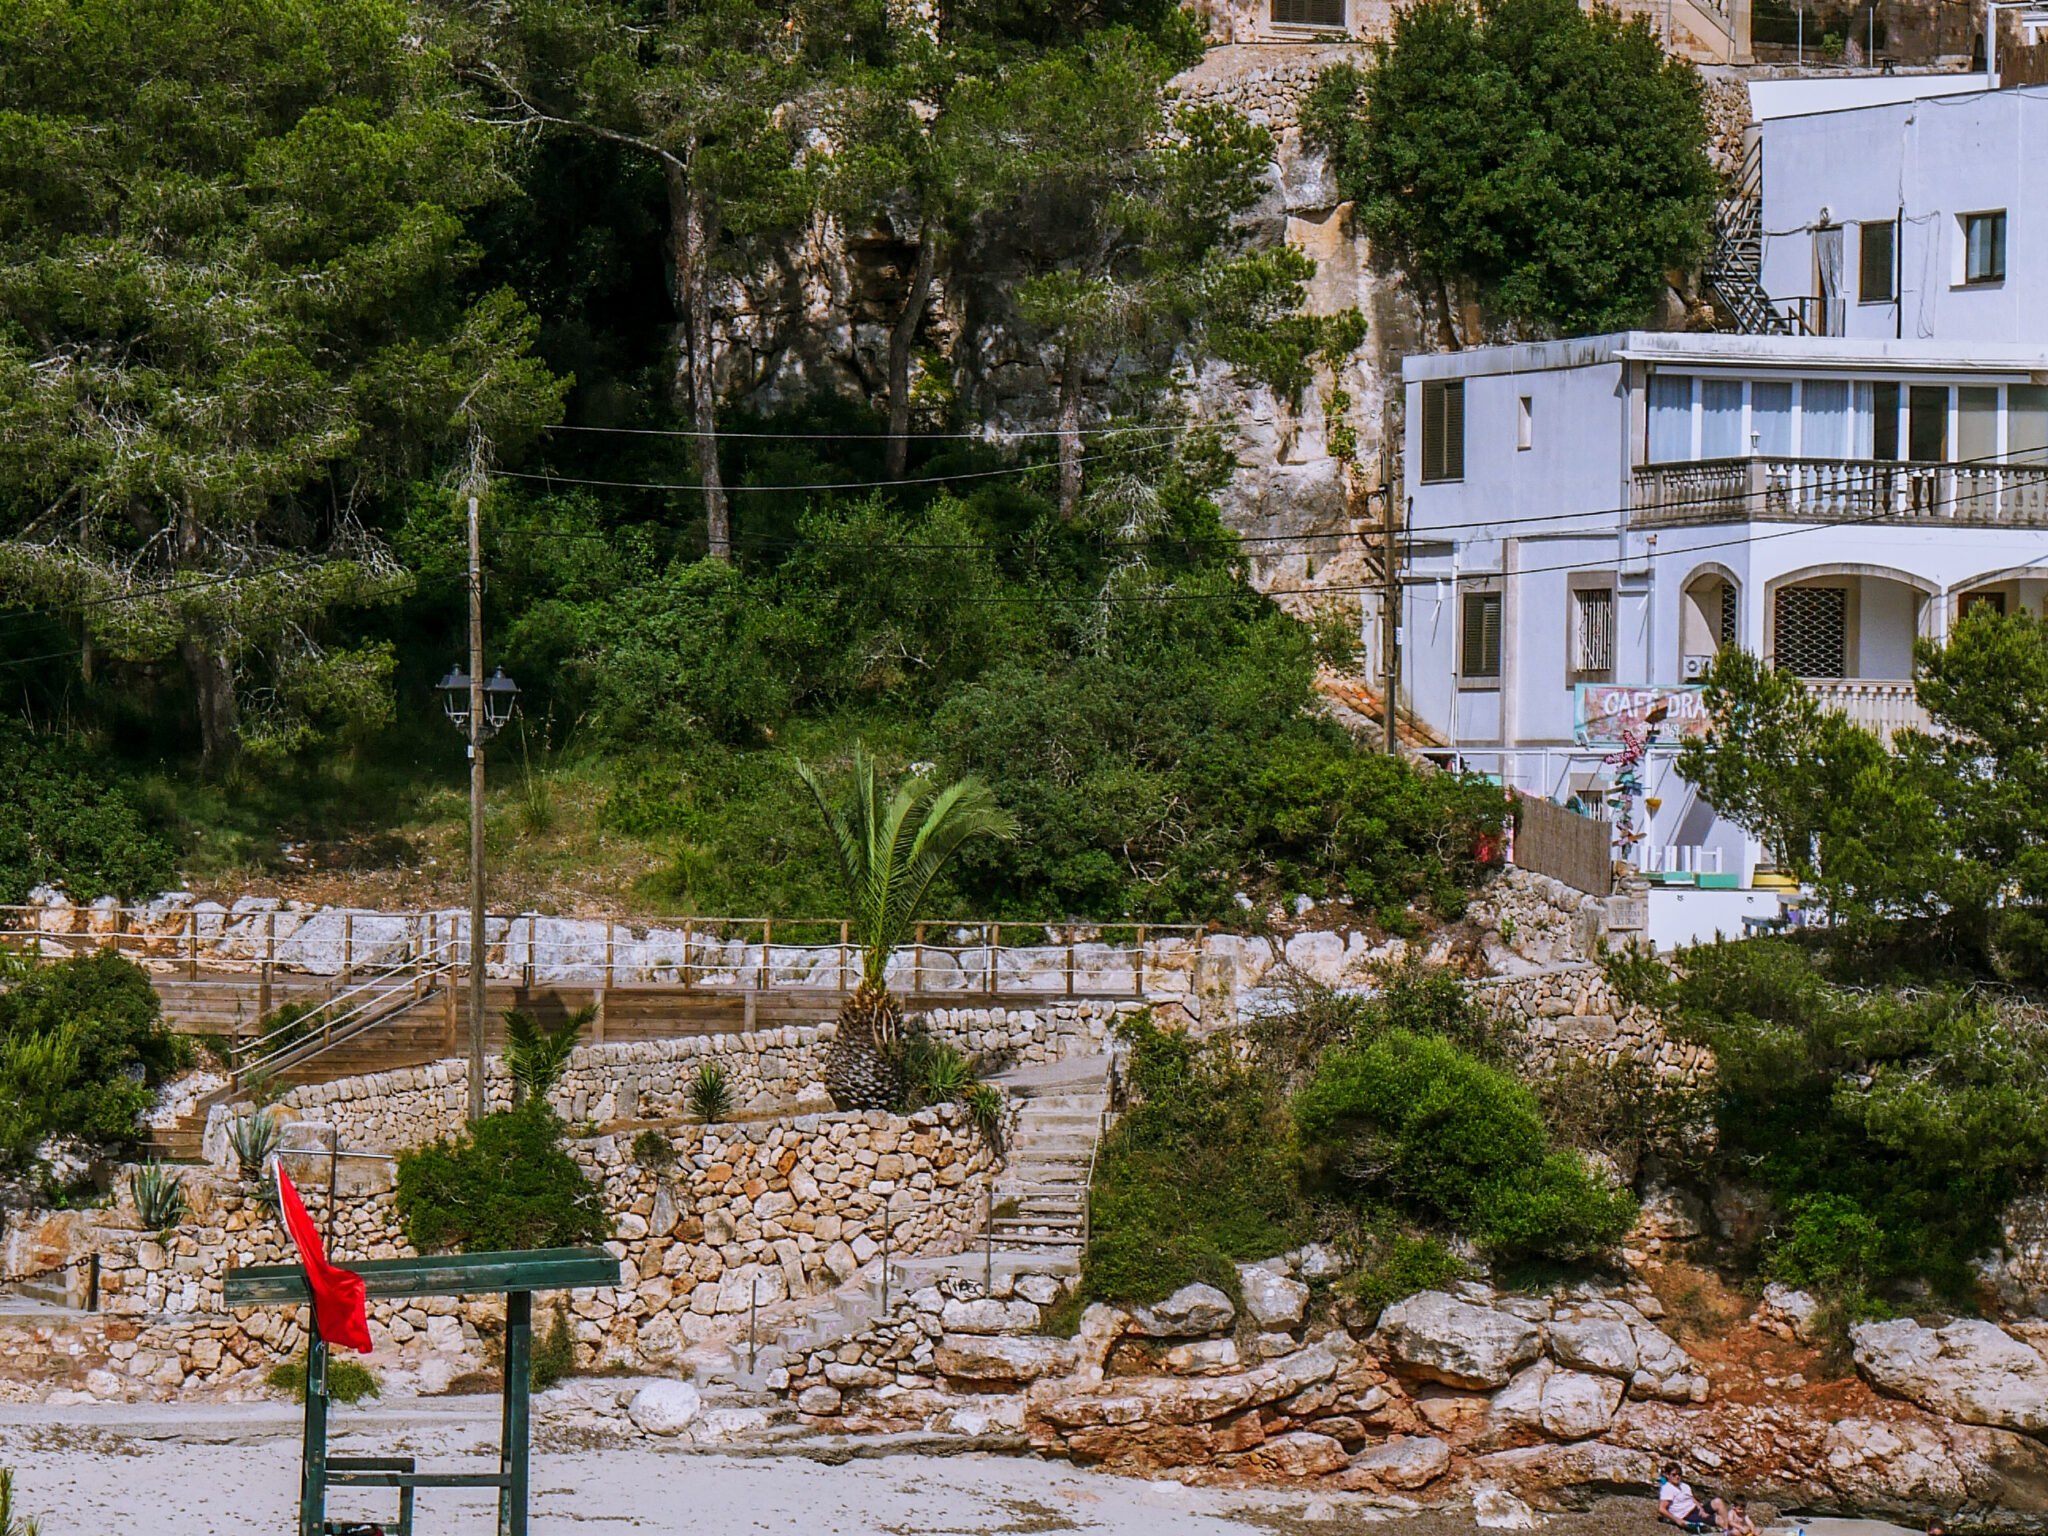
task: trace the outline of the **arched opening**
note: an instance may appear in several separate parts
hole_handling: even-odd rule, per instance
[[[1694,574],[1683,588],[1680,619],[1681,677],[1689,682],[1703,674],[1717,651],[1740,643],[1740,588],[1726,568],[1712,566]]]

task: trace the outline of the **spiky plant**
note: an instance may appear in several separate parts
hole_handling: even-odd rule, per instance
[[[161,1232],[179,1224],[187,1215],[188,1207],[179,1174],[153,1163],[135,1169],[130,1176],[130,1186],[139,1217],[145,1230]]]
[[[281,1142],[281,1118],[267,1111],[259,1111],[229,1124],[227,1133],[230,1146],[236,1157],[242,1179],[246,1182],[258,1183],[263,1182],[267,1160]]]
[[[686,1097],[689,1111],[707,1124],[721,1121],[729,1115],[732,1107],[732,1095],[726,1070],[717,1062],[708,1061],[701,1064],[688,1087]]]
[[[0,1536],[39,1536],[40,1526],[36,1518],[15,1515],[13,1508],[13,1478],[10,1469],[0,1468]]]
[[[911,932],[918,908],[939,873],[965,843],[981,835],[1008,839],[1016,834],[1016,823],[981,782],[970,777],[941,788],[923,774],[910,777],[885,801],[874,763],[861,743],[855,743],[852,784],[846,797],[835,802],[817,772],[799,760],[794,768],[811,793],[832,836],[846,889],[852,935],[861,950],[860,984],[838,1013],[836,1037],[824,1070],[825,1087],[841,1109],[887,1108],[897,1096],[896,1074],[885,1050],[901,1033],[903,1010],[885,980],[889,958]]]
[[[596,1015],[594,1005],[574,1011],[552,1030],[544,1029],[534,1015],[519,1009],[506,1010],[503,1016],[507,1032],[506,1063],[513,1082],[514,1104],[530,1101],[543,1102],[566,1071],[571,1053],[580,1044],[583,1029]]]

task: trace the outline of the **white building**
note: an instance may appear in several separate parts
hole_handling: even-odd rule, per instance
[[[1645,774],[1650,834],[1634,854],[1647,868],[1713,871],[1746,885],[1759,852],[1672,772],[1677,732],[1699,703],[1684,687],[1721,645],[1739,645],[1805,677],[1825,701],[1880,729],[1918,719],[1911,683],[1914,640],[1941,637],[1965,605],[1982,602],[2041,613],[2048,594],[2048,336],[2030,344],[1632,332],[1409,358],[1404,365],[1409,549],[1402,615],[1403,695],[1416,714],[1470,765],[1551,800],[1598,802],[1615,736],[1604,716],[1661,700],[1669,713]]]
[[[1773,306],[1813,335],[1933,341],[2048,342],[2048,143],[2048,86],[1934,95],[1830,110],[1830,104],[1860,82],[1787,82],[1751,88],[1765,117],[1755,130],[1751,178],[1760,180],[1761,288]],[[1923,76],[1922,93],[1951,88],[1956,81]],[[1915,89],[1916,81],[1879,79],[1875,84]]]

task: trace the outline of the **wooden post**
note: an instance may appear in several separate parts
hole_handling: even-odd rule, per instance
[[[694,918],[686,918],[684,930],[682,964],[681,974],[683,987],[687,990],[691,988],[693,975],[691,953]]]
[[[269,1017],[272,1010],[272,977],[275,949],[274,911],[267,911],[264,915],[265,945],[264,957],[260,972],[258,1010],[260,1031],[261,1021]]]
[[[1142,999],[1144,993],[1146,925],[1140,924],[1137,931],[1137,943],[1134,961],[1134,979],[1135,995]]]
[[[987,937],[987,984],[989,995],[994,996],[999,992],[999,976],[1000,922],[989,925]]]
[[[458,997],[456,975],[457,968],[451,963],[444,972],[444,1052],[451,1056],[456,1052],[458,1035]]]
[[[615,984],[614,957],[614,920],[609,917],[606,920],[604,960],[603,987],[608,990]]]
[[[186,915],[187,957],[187,979],[196,981],[198,977],[198,947],[199,943],[197,915],[196,910],[188,909]]]
[[[915,936],[914,965],[910,991],[914,996],[922,986],[923,964],[923,955],[926,925],[921,923],[916,926]],[[875,978],[876,985],[882,984],[886,978]]]
[[[342,975],[345,986],[352,980],[353,970],[353,910],[345,910],[343,916],[343,964]]]
[[[1066,926],[1066,945],[1064,979],[1066,996],[1073,997],[1075,989],[1075,968],[1076,964],[1075,943],[1075,925],[1070,921]]]
[[[537,940],[537,917],[533,914],[528,914],[528,934],[522,976],[523,987],[530,991],[535,984],[536,967],[535,962],[535,948]]]
[[[601,985],[593,990],[592,1001],[594,1012],[592,1022],[592,1041],[601,1044],[605,1038],[607,992]]]
[[[772,979],[771,951],[772,933],[772,918],[763,918],[763,934],[758,981],[758,989],[764,991],[769,989]]]
[[[527,1536],[529,1473],[529,1398],[531,1382],[531,1292],[522,1290],[507,1292],[504,1355],[504,1389],[500,1471],[507,1479],[500,1495],[499,1536]]]
[[[848,983],[849,957],[848,950],[850,930],[849,920],[842,919],[840,923],[839,954],[839,991],[843,996],[849,992]]]

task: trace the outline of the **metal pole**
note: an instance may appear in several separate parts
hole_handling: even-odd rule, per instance
[[[330,1262],[335,1258],[334,1232],[336,1211],[338,1203],[339,1124],[330,1127],[328,1197],[328,1208],[326,1215],[325,1248]]]
[[[485,1117],[487,1108],[485,1070],[487,956],[484,816],[485,772],[483,737],[485,714],[480,519],[478,498],[471,496],[468,502],[469,577],[469,642],[471,683],[469,724],[471,772],[471,896],[468,1120],[473,1124]]]
[[[884,1319],[888,1314],[891,1224],[888,1200],[885,1196],[882,1205],[882,1277],[881,1306]]]
[[[1391,757],[1398,752],[1397,730],[1398,658],[1400,586],[1396,534],[1395,499],[1393,486],[1383,483],[1380,493],[1383,501],[1382,552],[1382,605],[1384,700],[1384,752]]]
[[[993,1212],[995,1204],[992,1185],[987,1196],[985,1222],[985,1262],[984,1295],[992,1294],[993,1234]]]
[[[752,1376],[756,1373],[757,1359],[758,1273],[750,1281],[749,1334],[748,1374]]]

